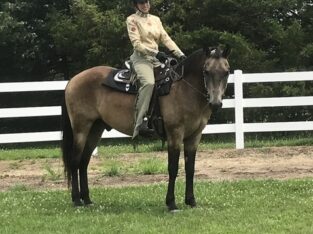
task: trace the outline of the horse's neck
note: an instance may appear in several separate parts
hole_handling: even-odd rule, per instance
[[[203,76],[202,65],[200,64],[196,64],[192,65],[192,67],[194,69],[186,69],[185,73],[183,75],[182,80],[183,78],[183,83],[187,84],[187,87],[188,85],[190,89],[194,89],[194,91],[198,92],[205,93],[204,82]]]
[[[186,64],[186,67],[185,72],[179,85],[181,86],[182,91],[185,95],[184,96],[185,101],[189,102],[187,103],[192,103],[192,107],[191,108],[196,112],[195,114],[203,115],[206,111],[203,110],[207,109],[207,101],[206,92],[203,75],[203,65],[204,61],[200,60],[202,61],[196,61],[188,64],[188,68]]]
[[[184,72],[183,77],[187,82],[191,84],[198,89],[203,89],[203,66],[205,57],[197,52],[192,56],[191,56],[190,60],[187,61],[186,64],[180,66],[184,66],[183,69]],[[178,69],[181,69],[181,67],[178,67]]]

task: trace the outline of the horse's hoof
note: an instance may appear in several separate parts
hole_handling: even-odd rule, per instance
[[[74,201],[73,204],[74,207],[80,207],[84,205],[81,200],[76,200],[78,201]]]
[[[173,213],[178,213],[182,211],[183,210],[177,209],[173,209],[175,210],[169,210],[169,212],[175,214]]]
[[[179,210],[175,203],[168,205],[168,210],[171,212],[177,210]]]
[[[84,205],[87,206],[92,206],[95,204],[90,200],[86,201],[84,201]]]
[[[194,197],[189,197],[191,198],[185,198],[185,204],[190,206],[191,208],[195,208],[196,206],[196,202]]]

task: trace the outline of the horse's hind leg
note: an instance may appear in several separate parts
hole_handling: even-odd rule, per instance
[[[185,202],[186,205],[191,205],[189,206],[194,207],[196,206],[196,202],[194,194],[194,184],[193,186],[194,181],[195,161],[196,154],[197,148],[201,138],[201,134],[197,134],[199,135],[192,136],[187,139],[184,140],[184,149],[185,167],[186,181]]]
[[[92,204],[92,201],[90,200],[88,184],[88,179],[87,170],[91,155],[93,151],[97,145],[105,128],[105,124],[102,121],[98,120],[96,121],[95,121],[88,135],[87,141],[83,152],[81,162],[79,167],[80,185],[80,196],[86,206],[87,205]]]
[[[81,201],[81,198],[79,190],[78,177],[78,170],[81,163],[82,155],[86,142],[92,123],[87,121],[84,121],[80,120],[73,124],[73,147],[71,161],[70,168],[71,166],[71,172],[72,192],[71,190],[72,200],[75,206],[79,206],[83,205]]]

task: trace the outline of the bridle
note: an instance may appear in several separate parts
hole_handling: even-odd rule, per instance
[[[210,97],[209,93],[206,93],[202,92],[196,88],[191,84],[189,82],[182,78],[181,80],[185,83],[193,90],[199,94],[203,97],[208,101],[209,101]]]
[[[210,100],[210,95],[209,93],[205,93],[196,88],[189,82],[183,78],[184,74],[184,61],[181,61],[179,64],[175,65],[174,69],[173,69],[175,73],[179,75],[179,77],[180,78],[175,80],[181,80],[186,84],[194,91],[204,98],[208,101]],[[205,65],[204,63],[202,72],[203,76],[202,76],[205,89],[207,90],[206,76],[205,73]],[[176,70],[179,66],[180,64],[181,66],[181,73],[179,74],[176,71]]]
[[[197,93],[202,97],[205,98],[209,103],[210,98],[210,94],[206,91],[207,92],[204,92],[195,87],[189,82],[185,79],[183,78],[184,76],[184,65],[186,60],[180,61],[180,63],[178,63],[177,60],[173,59],[177,62],[175,65],[174,65],[169,68],[173,71],[170,72],[173,72],[175,78],[172,80],[175,81],[182,80],[185,84],[189,86],[193,91]],[[207,85],[208,74],[205,73],[209,72],[205,69],[206,67],[206,63],[204,63],[202,70],[202,77],[204,85],[205,90],[207,90]],[[221,56],[220,51],[217,50],[219,49],[217,48],[211,48],[210,51],[210,56],[216,56],[220,57]],[[181,67],[181,71],[179,74],[177,71],[179,67]],[[216,54],[218,51],[218,54],[217,56]],[[208,58],[208,56],[205,57]]]

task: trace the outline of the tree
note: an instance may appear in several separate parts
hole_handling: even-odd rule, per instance
[[[0,19],[1,17],[0,34],[1,41],[0,48],[0,59],[1,63],[0,76],[2,81],[33,80],[51,79],[52,74],[57,63],[57,59],[54,52],[53,47],[54,47],[52,39],[49,34],[49,29],[47,28],[46,19],[47,13],[53,8],[59,9],[57,8],[66,9],[66,1],[58,2],[60,1],[44,0],[34,0],[30,2],[21,0],[14,1],[8,1],[0,4]]]
[[[113,0],[109,1],[97,0],[67,0],[63,1],[51,0],[10,0],[0,3],[0,81],[23,81],[69,79],[74,75],[87,68],[99,65],[108,65],[119,68],[123,62],[133,51],[127,34],[125,21],[127,16],[134,12],[129,1]],[[170,35],[184,52],[188,55],[194,51],[205,46],[229,45],[233,48],[230,62],[232,69],[242,69],[245,73],[252,72],[267,72],[309,70],[313,70],[313,0],[307,0],[159,0],[152,0],[152,13],[161,17],[163,24]],[[258,84],[247,87],[245,97],[305,95],[311,95],[312,91],[311,84],[307,82],[295,84]],[[312,119],[310,108],[296,109],[290,114],[284,109],[267,110],[262,112],[251,110],[249,117],[256,121],[263,120],[274,120],[278,118],[295,119]],[[220,116],[216,121],[223,121]],[[167,50],[161,46],[160,50]]]
[[[0,32],[0,59],[1,63],[0,76],[2,80],[47,80],[64,78],[68,79],[79,71],[89,67],[104,64],[115,66],[121,66],[122,62],[130,55],[132,49],[127,35],[125,21],[126,17],[133,12],[129,4],[123,1],[77,0],[66,1],[46,0],[34,0],[30,2],[21,0],[10,0],[0,4],[0,17],[1,21]],[[233,68],[240,68],[247,72],[299,70],[313,69],[313,44],[311,39],[313,35],[312,21],[313,5],[311,0],[264,0],[260,1],[246,0],[179,0],[169,1],[153,0],[152,13],[159,15],[162,19],[164,25],[171,36],[187,54],[203,46],[212,46],[230,44],[233,48],[231,63]]]

